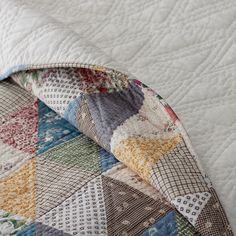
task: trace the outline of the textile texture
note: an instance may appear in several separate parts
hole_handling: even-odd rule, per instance
[[[58,68],[31,70],[12,74],[13,81],[6,81],[1,83],[0,107],[2,111],[0,117],[0,175],[0,232],[4,235],[156,235],[207,235],[211,236],[232,235],[232,231],[217,195],[209,179],[202,169],[188,137],[177,116],[168,104],[155,92],[137,80],[131,79],[125,74],[103,67]]]

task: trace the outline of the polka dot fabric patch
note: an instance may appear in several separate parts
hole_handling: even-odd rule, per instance
[[[211,194],[208,192],[201,192],[203,193],[190,194],[183,196],[176,197],[173,201],[171,201],[180,212],[182,214],[183,214],[194,226],[196,222],[198,217],[211,197]]]

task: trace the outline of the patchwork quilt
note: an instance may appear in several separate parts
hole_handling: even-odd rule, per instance
[[[0,4],[0,46],[2,50],[0,63],[0,114],[0,235],[7,235],[164,235],[206,235],[213,236],[233,234],[222,205],[212,184],[202,167],[185,130],[176,114],[160,95],[137,79],[129,71],[84,38],[53,19],[35,11],[21,1],[3,0]]]
[[[3,82],[1,100],[3,113],[0,120],[1,156],[1,234],[6,235],[10,234],[25,235],[199,235],[232,235],[229,224],[215,191],[206,174],[202,171],[188,138],[179,120],[168,104],[157,94],[138,80],[130,79],[124,74],[102,67],[89,66],[77,68],[58,68],[35,70],[12,74],[13,81],[30,92],[26,92],[13,83]]]

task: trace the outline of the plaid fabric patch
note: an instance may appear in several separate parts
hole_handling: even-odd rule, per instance
[[[82,97],[79,105],[76,112],[76,124],[80,131],[84,133],[86,132],[86,135],[92,139],[96,142],[102,144],[102,142],[97,133],[95,125],[90,112],[85,98],[83,97]]]
[[[210,188],[211,197],[204,208],[199,216],[195,226],[202,229],[202,235],[210,236],[213,235],[218,235],[218,232],[222,232],[222,235],[233,236],[230,225],[229,225],[226,217],[224,211],[223,207],[219,204],[219,200],[217,195],[214,189]]]
[[[144,230],[149,227],[168,212],[172,209],[169,206],[159,201],[156,201],[148,196],[124,183],[113,179],[103,175],[103,188],[105,201],[105,205],[107,217],[108,235],[120,235],[125,236],[138,235]]]
[[[188,149],[183,139],[175,148],[165,155],[159,160],[156,163],[152,168],[151,176],[151,180],[154,186],[160,189],[161,192],[165,195],[171,200],[178,196],[183,196],[190,193],[203,192],[207,192],[208,188],[198,167],[194,159]]]
[[[34,97],[28,93],[26,93],[24,89],[13,83],[11,83],[3,81],[0,85],[0,117],[2,117],[18,110],[23,106],[33,101]]]

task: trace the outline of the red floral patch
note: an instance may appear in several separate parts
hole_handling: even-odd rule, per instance
[[[38,102],[36,101],[33,103],[21,108],[20,110],[8,116],[4,117],[0,119],[0,139],[6,144],[10,145],[19,150],[32,154],[36,153],[37,143],[38,118]]]
[[[169,105],[165,105],[165,109],[174,123],[175,123],[176,120],[178,120],[178,118],[176,114]]]

